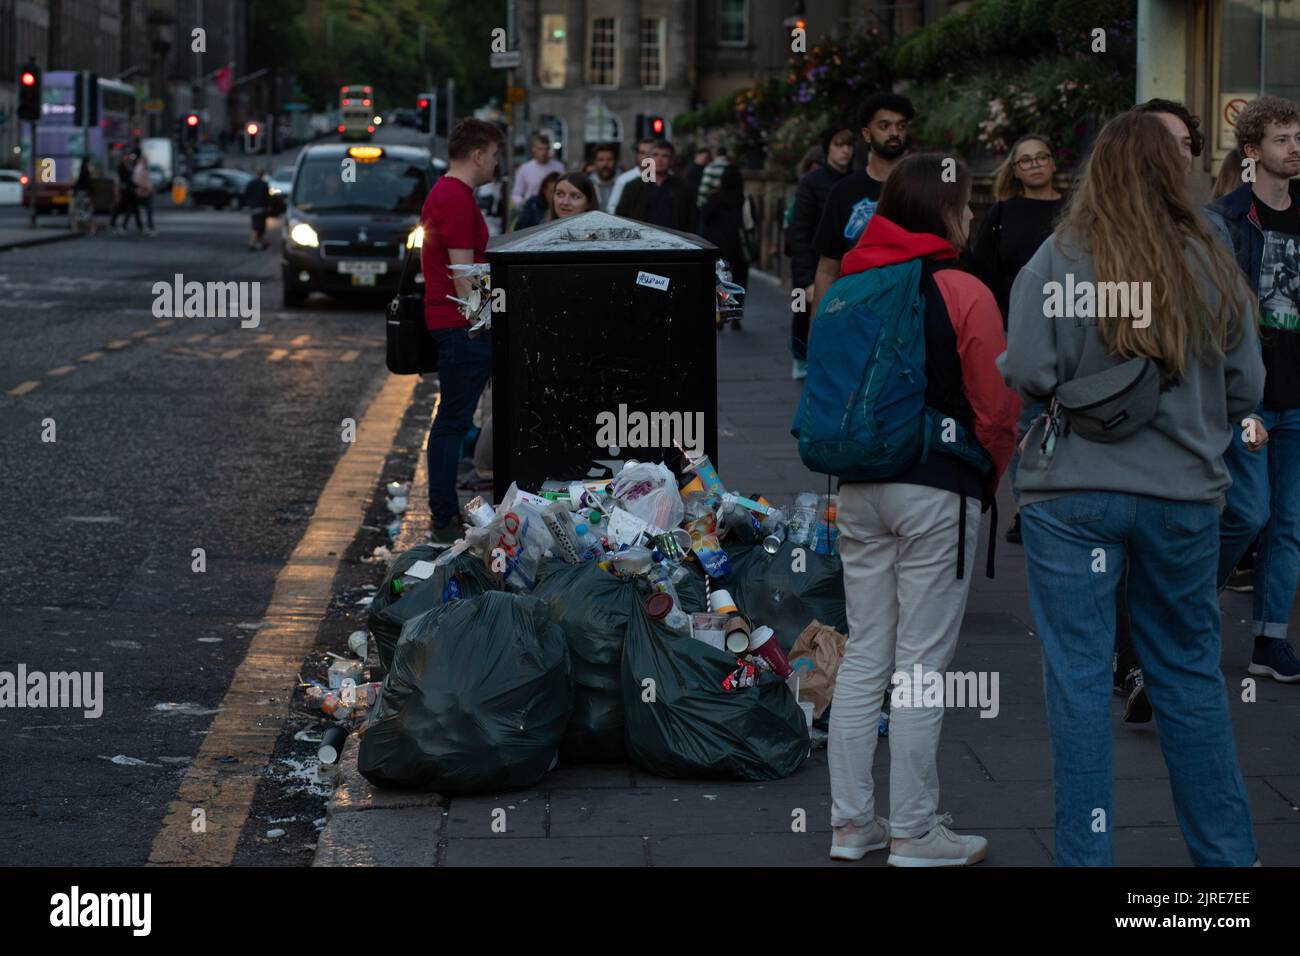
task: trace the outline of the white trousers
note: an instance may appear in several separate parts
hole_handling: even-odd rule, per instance
[[[956,576],[960,495],[926,486],[897,483],[855,483],[841,486],[837,514],[838,548],[843,564],[849,633],[833,696],[828,746],[832,796],[832,826],[869,826],[875,815],[872,769],[882,702],[896,670],[911,677],[917,664],[926,672],[945,672],[954,654],[975,563],[981,514],[979,499],[967,499],[965,574],[960,581]],[[890,708],[890,832],[901,838],[922,836],[936,825],[939,793],[936,759],[944,708],[914,706]]]

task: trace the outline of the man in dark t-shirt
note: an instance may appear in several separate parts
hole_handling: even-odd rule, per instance
[[[908,149],[907,125],[914,115],[913,105],[906,97],[892,93],[877,93],[867,99],[860,110],[861,134],[870,151],[866,169],[850,173],[831,190],[814,239],[814,248],[819,257],[814,283],[813,301],[808,304],[810,314],[815,313],[817,305],[824,293],[839,276],[840,258],[855,246],[874,212],[885,178]]]
[[[461,120],[449,137],[449,168],[430,191],[422,210],[421,266],[424,277],[426,326],[438,345],[439,406],[430,431],[427,450],[429,498],[432,522],[432,544],[451,544],[463,534],[456,484],[460,451],[480,397],[492,371],[491,336],[483,334],[470,338],[468,319],[447,296],[467,299],[471,292],[470,280],[451,277],[449,266],[484,262],[489,231],[473,195],[476,188],[494,180],[497,154],[505,138],[495,125],[476,119]]]
[[[1300,661],[1288,639],[1289,618],[1300,572],[1300,222],[1300,108],[1281,97],[1266,95],[1253,100],[1237,115],[1236,136],[1239,148],[1254,165],[1255,178],[1206,207],[1207,216],[1245,270],[1245,278],[1258,297],[1260,344],[1266,375],[1262,405],[1247,422],[1236,423],[1224,459],[1232,479],[1220,517],[1220,553],[1218,580],[1220,589],[1258,531],[1259,545],[1254,567],[1252,629],[1255,637],[1248,672],[1291,684],[1300,682]]]

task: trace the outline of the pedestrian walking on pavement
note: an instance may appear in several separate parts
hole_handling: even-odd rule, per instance
[[[428,194],[420,217],[424,233],[420,262],[425,280],[425,320],[438,348],[439,403],[426,448],[433,544],[453,544],[463,533],[456,487],[461,450],[482,392],[492,373],[491,335],[468,336],[468,319],[448,297],[468,298],[471,288],[469,279],[453,279],[448,265],[484,263],[489,230],[475,199],[474,190],[492,180],[504,137],[498,126],[471,117],[458,122],[448,141],[449,168]]]
[[[1205,208],[1258,298],[1258,320],[1266,380],[1261,407],[1250,410],[1253,426],[1236,428],[1224,457],[1232,480],[1220,518],[1221,550],[1217,581],[1220,589],[1230,581],[1256,535],[1259,540],[1253,571],[1253,628],[1255,640],[1248,671],[1286,683],[1300,683],[1300,660],[1287,639],[1290,612],[1300,575],[1300,184],[1293,178],[1300,174],[1300,112],[1294,102],[1275,96],[1262,96],[1248,104],[1237,116],[1236,143],[1246,158],[1254,161],[1255,177]]]
[[[1230,483],[1222,455],[1237,422],[1256,407],[1264,387],[1251,292],[1209,222],[1191,202],[1185,163],[1159,117],[1129,110],[1103,127],[1054,240],[1042,245],[1021,272],[1012,290],[1004,374],[1026,401],[1043,401],[1068,384],[1092,393],[1108,416],[1133,429],[1120,436],[1104,435],[1083,416],[1040,418],[1025,438],[1017,474],[1031,607],[1042,645],[1046,700],[1054,761],[1056,862],[1060,865],[1112,865],[1114,816],[1110,705],[1117,587],[1126,568],[1132,637],[1157,725],[1182,834],[1197,866],[1250,866],[1256,859],[1249,809],[1237,759],[1220,660],[1220,615],[1214,578],[1219,558],[1217,502]],[[1072,308],[1056,308],[1066,282],[1081,292],[1102,282],[1149,283],[1148,310],[1119,309],[1100,316],[1078,292]],[[1117,389],[1112,380],[1093,377],[1135,360],[1150,389]]]
[[[552,192],[551,207],[547,215],[547,220],[555,220],[567,218],[591,210],[599,209],[597,192],[590,175],[579,173],[567,173],[555,182]]]
[[[1055,149],[1043,134],[1031,133],[1017,140],[997,172],[994,183],[995,201],[986,213],[969,259],[970,269],[994,292],[1005,327],[1011,288],[1022,267],[1051,234],[1065,200],[1052,184],[1056,170]],[[1040,403],[1027,403],[1023,408],[1018,428],[1017,444],[1043,410]],[[1008,543],[1021,543],[1019,511],[1005,535]],[[1013,484],[1019,457],[1018,451],[1012,458],[1008,471]]]
[[[554,189],[563,172],[552,171],[543,178],[536,193],[525,201],[511,230],[517,231],[541,224],[549,218]]]
[[[791,336],[791,349],[794,356],[793,378],[797,380],[806,377],[806,350],[818,255],[814,247],[815,235],[832,189],[849,174],[854,152],[855,133],[848,127],[829,127],[821,133],[821,149],[826,162],[800,177],[786,233],[787,250],[791,260],[793,290],[804,290],[802,308],[792,309]]]
[[[654,162],[654,177],[650,182],[640,178],[634,179],[625,186],[616,211],[616,215],[683,232],[695,232],[697,215],[695,194],[685,179],[669,172],[676,150],[668,140],[658,140],[650,151]]]
[[[1238,188],[1243,184],[1243,162],[1244,156],[1239,147],[1234,147],[1224,158],[1212,190],[1212,201],[1220,199]]]
[[[122,152],[116,169],[117,189],[117,197],[115,207],[110,218],[110,227],[115,234],[125,235],[128,217],[133,215],[139,232],[143,233],[143,226],[140,215],[133,177],[133,167],[130,152]],[[122,227],[117,226],[119,215],[122,220]]]
[[[696,203],[700,210],[705,205],[721,185],[721,180],[724,170],[729,166],[734,165],[729,158],[727,149],[724,145],[718,147],[717,154],[700,169],[698,176],[698,181],[693,181],[689,175],[686,177],[696,192]]]
[[[714,161],[714,155],[711,149],[705,146],[701,146],[695,152],[693,160],[690,166],[683,175],[686,180],[697,193],[697,201],[703,174],[707,166]],[[725,148],[720,149],[719,155],[725,155]]]
[[[814,248],[819,257],[814,278],[814,296],[809,305],[810,314],[814,314],[820,298],[840,274],[840,261],[844,254],[854,247],[873,214],[884,183],[891,171],[907,151],[909,142],[907,128],[914,115],[914,106],[905,96],[892,93],[876,93],[867,99],[859,112],[861,135],[870,150],[866,170],[852,172],[835,185],[829,194],[814,239]]]
[[[636,160],[632,166],[617,177],[609,197],[604,204],[604,210],[610,214],[615,214],[623,192],[627,185],[635,180],[642,178],[643,174],[645,161],[651,159],[651,154],[654,146],[657,141],[654,137],[643,137],[636,142]]]
[[[86,230],[91,236],[95,234],[98,228],[95,219],[94,188],[95,168],[93,158],[85,157],[82,161],[78,176],[74,184],[70,213],[72,228],[76,231]]]
[[[982,513],[992,502],[997,482],[1011,455],[1019,401],[1003,383],[995,361],[1006,345],[1001,319],[991,292],[975,277],[955,266],[973,217],[969,205],[972,181],[965,164],[958,164],[956,182],[944,181],[945,157],[921,153],[899,162],[884,185],[878,206],[853,250],[843,257],[843,277],[827,295],[850,300],[855,290],[879,288],[870,301],[891,315],[908,316],[922,296],[924,345],[925,405],[952,425],[954,439],[966,435],[970,453],[983,461],[983,469],[942,441],[935,442],[926,458],[881,481],[841,481],[837,516],[849,631],[832,701],[828,750],[832,797],[832,859],[857,859],[889,844],[891,866],[973,865],[987,856],[987,839],[949,830],[950,816],[938,813],[939,789],[936,761],[944,706],[922,705],[920,686],[909,699],[892,699],[890,726],[890,817],[876,817],[872,769],[883,697],[900,675],[943,674],[954,655],[967,599]],[[807,389],[822,373],[815,328]],[[883,391],[873,414],[882,413],[889,398]],[[915,335],[912,326],[899,325],[899,335]]]
[[[251,228],[248,248],[249,252],[268,249],[268,243],[264,240],[270,205],[270,194],[266,169],[258,169],[256,175],[245,188],[243,202],[250,213]]]
[[[150,236],[156,235],[152,210],[153,188],[150,176],[149,167],[145,157],[142,153],[137,155],[133,169],[132,178],[137,205],[145,211],[148,224],[146,234]]]
[[[593,156],[593,169],[590,175],[590,181],[596,193],[597,202],[589,208],[602,210],[606,208],[609,199],[613,192],[618,175],[617,167],[618,157],[618,145],[609,143],[596,146]]]
[[[747,286],[750,257],[747,248],[746,232],[752,231],[752,208],[749,197],[745,194],[743,177],[739,168],[729,164],[724,170],[718,187],[700,213],[700,236],[718,247],[720,256],[727,261],[734,282],[743,287]],[[750,224],[747,230],[747,217]]]
[[[539,193],[542,183],[552,173],[561,174],[565,172],[565,165],[551,155],[551,136],[544,132],[536,132],[531,139],[532,158],[520,166],[517,172],[511,196],[513,206],[517,209],[522,207],[525,202]]]

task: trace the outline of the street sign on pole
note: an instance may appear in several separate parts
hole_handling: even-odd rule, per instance
[[[521,104],[525,102],[526,96],[525,88],[512,86],[507,88],[506,99],[506,103],[517,104]]]
[[[518,49],[501,52],[494,52],[490,54],[490,64],[493,69],[515,69],[521,67],[521,53]]]

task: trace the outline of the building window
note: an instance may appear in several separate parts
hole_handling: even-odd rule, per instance
[[[748,46],[748,22],[749,4],[748,0],[719,0],[719,45],[728,46]]]
[[[610,17],[595,17],[591,21],[589,55],[589,82],[591,86],[601,88],[616,88],[618,84],[618,58],[617,53],[618,19]]]
[[[642,18],[640,37],[640,82],[642,87],[652,89],[662,89],[665,84],[665,45],[664,41],[666,22],[664,18]]]
[[[539,80],[541,87],[549,89],[561,89],[565,88],[567,52],[567,17],[563,14],[545,14],[542,18],[542,26],[539,55]]]
[[[1235,2],[1219,3],[1218,32],[1217,89],[1215,154],[1225,153],[1235,146],[1235,115],[1246,103],[1265,93],[1294,100],[1300,93],[1300,59],[1292,55],[1300,36],[1300,0],[1276,0],[1265,6]]]

